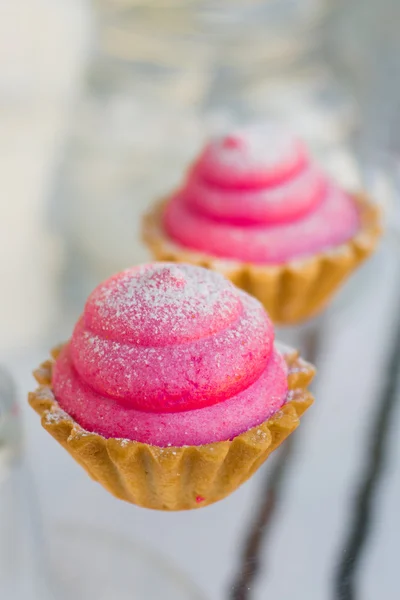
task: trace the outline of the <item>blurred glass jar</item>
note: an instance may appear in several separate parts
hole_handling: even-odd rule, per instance
[[[47,567],[47,558],[41,530],[39,509],[29,467],[23,455],[22,432],[19,408],[16,399],[16,392],[10,375],[6,369],[0,365],[0,597],[15,600],[50,600],[51,596]]]
[[[283,120],[301,133],[324,160],[338,162],[357,126],[357,112],[351,93],[337,78],[329,57],[327,32],[339,3],[335,0],[237,0],[227,3],[202,0],[182,1],[94,0],[95,31],[93,49],[81,98],[74,114],[53,205],[68,244],[69,257],[87,268],[84,295],[102,276],[148,258],[139,238],[140,216],[150,202],[177,184],[183,171],[207,136],[232,125],[269,118]]]

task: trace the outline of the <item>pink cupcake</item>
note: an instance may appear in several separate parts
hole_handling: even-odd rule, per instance
[[[322,309],[342,282],[373,250],[379,236],[379,218],[376,208],[362,195],[352,195],[339,188],[311,159],[304,144],[293,136],[272,126],[241,131],[209,142],[190,170],[181,188],[151,210],[144,220],[144,238],[157,259],[197,264],[219,271],[260,300],[276,323],[294,323],[311,317]]]
[[[166,510],[190,509],[210,504],[226,496],[247,480],[269,455],[298,425],[300,416],[313,401],[306,388],[315,371],[292,350],[280,351],[274,342],[273,326],[259,302],[234,286],[217,273],[196,266],[156,263],[127,270],[100,284],[88,298],[83,314],[76,325],[71,340],[53,353],[53,360],[45,362],[35,374],[40,387],[30,395],[30,403],[42,417],[42,424],[96,480],[117,497],[144,507]]]

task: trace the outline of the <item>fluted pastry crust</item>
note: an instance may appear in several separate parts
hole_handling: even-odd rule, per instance
[[[42,425],[73,457],[90,475],[116,497],[140,506],[160,510],[185,510],[209,505],[227,496],[248,479],[268,457],[297,427],[301,416],[313,402],[313,397],[307,388],[315,373],[313,366],[301,359],[296,351],[289,349],[283,353],[288,367],[288,378],[289,394],[287,403],[269,419],[260,425],[241,434],[231,440],[201,446],[159,447],[124,439],[108,438],[86,431],[59,407],[52,390],[52,369],[61,347],[52,350],[52,359],[45,362],[33,373],[40,387],[29,395],[29,403],[41,417]]]

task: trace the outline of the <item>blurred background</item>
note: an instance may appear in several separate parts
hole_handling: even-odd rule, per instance
[[[0,597],[32,599],[168,598],[314,600],[396,600],[400,486],[400,443],[396,432],[400,422],[396,391],[400,278],[399,214],[400,88],[399,32],[400,6],[397,0],[158,0],[0,0],[0,425]],[[324,316],[307,327],[279,332],[282,338],[299,343],[320,368],[314,391],[318,399],[295,441],[290,457],[272,459],[249,483],[221,504],[188,514],[160,514],[119,503],[97,487],[41,429],[37,417],[26,406],[26,393],[35,386],[30,373],[47,356],[50,346],[67,338],[90,290],[112,272],[149,259],[139,235],[140,216],[149,204],[177,183],[206,137],[230,126],[267,118],[281,119],[304,136],[318,159],[344,184],[365,188],[383,209],[387,231],[378,253],[352,280]]]

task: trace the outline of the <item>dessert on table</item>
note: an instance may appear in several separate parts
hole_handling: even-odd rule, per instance
[[[349,193],[328,177],[310,156],[304,143],[295,136],[273,124],[254,126],[211,140],[191,167],[181,187],[154,206],[144,218],[143,231],[144,239],[156,259],[202,265],[220,272],[261,301],[276,324],[300,323],[320,312],[347,277],[373,252],[380,234],[380,219],[376,206],[362,193]]]
[[[261,304],[218,273],[198,266],[170,263],[155,263],[132,268],[117,274],[99,285],[91,294],[68,342],[53,350],[51,360],[45,361],[35,373],[39,388],[29,396],[30,405],[41,415],[42,425],[92,477],[117,497],[143,507],[164,510],[178,510],[202,507],[224,498],[245,482],[299,424],[299,419],[313,401],[307,387],[314,375],[314,368],[300,358],[297,352],[275,343],[273,324]]]

